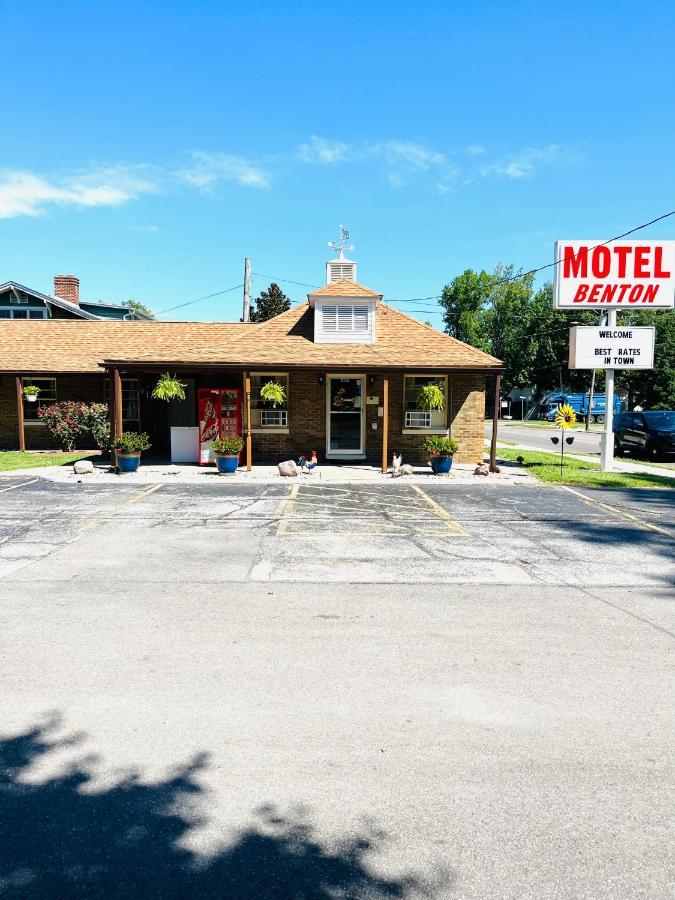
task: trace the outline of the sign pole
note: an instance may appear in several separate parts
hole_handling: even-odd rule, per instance
[[[614,467],[614,445],[613,428],[614,406],[614,379],[615,371],[612,367],[605,370],[606,379],[605,398],[605,426],[601,446],[601,471],[612,471]],[[612,329],[616,328],[616,309],[607,309],[607,328]]]

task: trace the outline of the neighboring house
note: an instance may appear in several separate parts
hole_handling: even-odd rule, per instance
[[[380,294],[346,277],[344,259],[337,279],[329,266],[327,284],[309,294],[307,302],[263,323],[133,322],[6,322],[0,329],[0,423],[0,446],[15,447],[21,444],[21,423],[17,402],[25,409],[24,442],[29,449],[48,446],[48,436],[37,419],[36,407],[55,400],[111,401],[114,429],[149,431],[156,456],[168,453],[172,429],[186,428],[188,437],[204,426],[199,390],[227,391],[226,399],[237,408],[233,426],[247,434],[246,463],[275,462],[317,450],[320,460],[366,460],[384,465],[393,450],[401,450],[405,462],[424,462],[423,441],[430,434],[450,435],[460,443],[456,461],[475,462],[483,459],[485,393],[486,376],[499,377],[500,361],[386,305]],[[186,388],[186,401],[167,403],[151,399],[151,392],[160,372],[178,373]],[[421,412],[415,402],[420,385],[432,380],[438,383],[446,396],[445,410]],[[260,398],[261,387],[272,378],[285,386],[286,402],[274,408]],[[31,382],[43,388],[36,405],[22,400],[22,386]],[[222,392],[212,396],[224,403]]]
[[[89,320],[114,319],[132,320],[148,318],[124,304],[114,304],[101,301],[81,300],[79,294],[79,279],[73,275],[56,275],[54,279],[54,295],[47,295],[11,280],[0,285],[0,320],[13,319],[81,319]]]

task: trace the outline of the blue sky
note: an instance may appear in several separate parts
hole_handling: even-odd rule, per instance
[[[550,261],[555,238],[607,238],[675,207],[672,37],[675,32],[675,4],[656,2],[647,9],[631,3],[265,3],[11,3],[0,1],[0,31],[3,35],[2,140],[0,147],[0,280],[13,279],[45,291],[58,271],[80,275],[82,296],[113,301],[134,297],[157,311],[241,283],[244,256],[252,257],[254,272],[321,285],[328,242],[342,222],[351,229],[361,281],[395,299],[434,295],[463,268],[509,263],[530,268]],[[241,314],[240,290],[175,311],[170,318],[235,319]],[[400,307],[438,325],[433,303]],[[674,237],[675,218],[644,233],[655,237]],[[306,288],[281,281],[293,300],[303,299]],[[267,286],[269,278],[255,277],[253,293]]]

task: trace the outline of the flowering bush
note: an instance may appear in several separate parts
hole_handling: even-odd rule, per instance
[[[110,444],[108,416],[108,409],[106,404],[98,403],[89,404],[77,401],[60,401],[38,409],[38,416],[46,425],[53,439],[60,449],[64,451],[72,451],[75,447],[78,437],[87,432],[91,433],[99,449],[108,449]]]
[[[84,415],[84,423],[85,427],[91,434],[98,448],[103,451],[109,450],[111,442],[110,435],[110,427],[109,412],[107,404],[103,403],[92,403],[88,405],[86,413]]]

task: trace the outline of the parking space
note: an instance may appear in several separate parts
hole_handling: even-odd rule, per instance
[[[0,577],[61,580],[106,577],[135,581],[288,581],[598,585],[610,583],[620,573],[624,585],[661,584],[672,582],[675,520],[671,490],[588,492],[540,486],[490,488],[440,484],[330,485],[308,483],[300,485],[65,485],[18,477],[3,482],[0,498]]]

